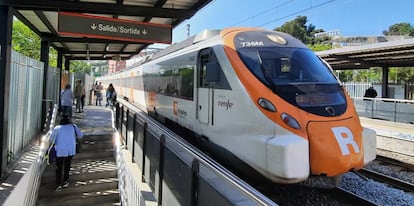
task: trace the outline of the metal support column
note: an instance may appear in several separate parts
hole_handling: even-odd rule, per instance
[[[68,78],[64,81],[67,81],[65,82],[71,84],[71,81],[69,73],[70,67],[70,61],[69,59],[65,59],[64,65],[65,69],[64,69],[68,75],[66,77]],[[73,89],[73,87],[75,85],[71,85]]]
[[[12,12],[12,8],[9,6],[0,6],[0,30],[2,33],[0,36],[0,95],[0,114],[1,118],[0,125],[1,134],[0,147],[0,163],[1,175],[2,177],[7,166],[8,160],[8,119],[9,101],[8,103],[10,92],[10,80],[11,58],[12,46],[11,48],[12,40],[12,21],[13,17]]]
[[[70,62],[70,60],[69,59],[65,59],[65,71],[69,72]]]
[[[60,96],[62,89],[62,77],[63,61],[63,53],[61,49],[58,49],[57,52],[57,67],[59,70],[59,92],[57,105],[58,104],[60,108],[61,105],[61,94]]]
[[[41,60],[44,64],[43,84],[42,107],[42,124],[40,125],[44,125],[46,118],[46,112],[48,108],[47,107],[46,100],[48,99],[47,94],[47,84],[48,80],[49,56],[49,48],[50,46],[48,41],[42,39],[41,43],[41,47],[40,62]]]
[[[63,53],[61,49],[58,49],[57,54],[57,67],[59,70],[59,94],[62,89],[62,83],[61,85],[62,79],[61,79],[62,77],[63,61]]]
[[[388,84],[389,68],[387,65],[386,67],[382,67],[382,98],[388,98],[389,96],[388,85],[390,84]]]

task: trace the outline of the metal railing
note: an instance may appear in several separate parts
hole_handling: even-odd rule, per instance
[[[57,107],[56,103],[52,109],[52,114],[49,121],[50,123],[48,132],[42,136],[40,145],[33,153],[32,162],[29,167],[25,172],[23,176],[19,181],[13,190],[10,194],[5,201],[3,205],[7,206],[22,205],[28,206],[32,206],[36,205],[37,196],[39,187],[40,187],[41,177],[44,170],[46,168],[45,155],[50,143],[49,142],[50,136],[55,125],[57,114]]]
[[[122,205],[147,205],[141,201],[153,201],[161,205],[201,205],[205,204],[214,205],[276,205],[276,204],[224,168],[173,133],[145,114],[124,105],[117,104],[114,124],[121,137],[118,145],[117,156],[119,187]],[[149,200],[142,199],[143,193],[151,193]],[[131,169],[131,164],[135,166],[136,170]],[[118,162],[121,156],[124,161]],[[142,187],[144,182],[148,187]],[[127,158],[124,154],[130,154]]]
[[[379,119],[389,121],[404,123],[414,124],[414,100],[388,99],[390,98],[373,98],[353,97],[354,104],[359,115],[365,117]]]

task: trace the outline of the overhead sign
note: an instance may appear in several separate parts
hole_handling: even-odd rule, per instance
[[[150,23],[118,19],[72,13],[64,12],[59,12],[58,17],[58,32],[62,35],[71,35],[94,38],[112,39],[116,40],[131,41],[145,43],[163,43],[170,44],[172,37],[172,29],[171,25]]]

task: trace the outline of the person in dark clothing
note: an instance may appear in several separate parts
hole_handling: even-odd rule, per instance
[[[81,97],[81,111],[84,111],[85,99],[85,95],[84,93]]]
[[[112,84],[109,84],[109,85],[106,91],[106,106],[114,106],[114,105],[116,101],[116,92]]]
[[[368,88],[365,92],[364,97],[373,98],[375,98],[377,95],[377,93],[375,89],[371,86],[371,87]]]
[[[365,111],[368,112],[374,112],[372,111],[373,109],[373,102],[371,102],[372,98],[375,98],[377,95],[377,93],[375,89],[372,86],[370,87],[366,90],[364,95],[365,107]]]

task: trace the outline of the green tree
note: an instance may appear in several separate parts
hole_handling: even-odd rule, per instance
[[[274,28],[276,29],[273,30],[282,32],[287,33],[300,40],[304,43],[308,45],[309,47],[315,51],[319,51],[324,50],[331,49],[332,47],[330,42],[331,38],[327,36],[323,36],[321,37],[315,38],[315,34],[317,33],[324,32],[324,30],[322,29],[316,29],[316,27],[312,24],[306,25],[307,23],[307,17],[305,16],[299,16],[294,19],[295,20],[289,21],[287,22],[280,27]]]
[[[389,71],[389,80],[390,82],[399,83],[413,83],[414,81],[414,68],[412,67],[409,67],[405,68],[390,68]],[[402,22],[404,23],[399,23],[391,25],[388,29],[388,30],[383,31],[384,36],[385,35],[405,35],[414,36],[414,28],[410,23]]]
[[[307,17],[305,16],[299,16],[292,20],[287,22],[280,27],[274,28],[276,29],[273,30],[282,32],[287,33],[300,40],[307,45],[310,41],[310,35],[309,35],[312,29],[314,29],[313,25],[311,25],[309,29],[306,25],[307,21]]]
[[[353,70],[338,70],[336,71],[338,78],[339,78],[341,82],[348,82],[353,81]]]
[[[390,82],[399,83],[413,83],[414,81],[414,67],[406,67],[402,68],[390,68],[389,71],[389,77],[388,81]]]
[[[32,30],[19,20],[15,19],[13,22],[12,41],[12,49],[24,55],[34,59],[40,61],[40,52],[41,42],[40,37],[35,34]],[[57,51],[51,47],[49,49],[49,65],[56,67],[57,63]]]
[[[40,38],[24,24],[20,21],[19,20],[15,20],[13,21],[12,42],[12,49],[24,55],[37,60],[40,60],[40,44],[41,46]]]
[[[70,72],[74,73],[78,73],[89,74],[91,70],[91,67],[87,62],[83,61],[77,60],[75,61],[71,61],[70,64]]]
[[[388,29],[388,30],[383,31],[383,34],[387,36],[394,35],[405,35],[414,36],[414,30],[413,26],[409,23],[402,22],[404,23],[399,23],[391,25]]]
[[[316,51],[320,51],[332,49],[332,44],[316,44],[312,45],[309,45],[309,48],[316,52]]]

